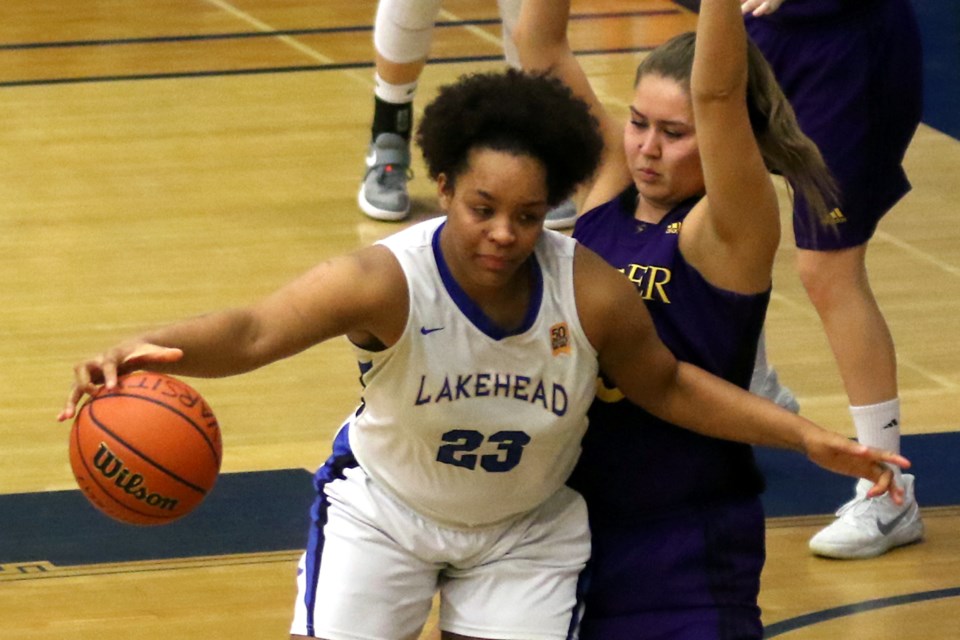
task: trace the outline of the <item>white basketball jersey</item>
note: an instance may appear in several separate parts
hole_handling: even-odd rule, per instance
[[[350,423],[349,440],[355,457],[366,473],[414,510],[447,526],[472,527],[503,521],[540,505],[565,483],[579,455],[580,442],[587,425],[586,412],[595,392],[598,356],[584,334],[576,310],[573,285],[574,239],[545,229],[535,248],[535,282],[524,326],[505,336],[464,293],[450,275],[439,249],[439,232],[446,218],[437,218],[413,226],[380,242],[395,254],[406,276],[409,292],[409,316],[403,334],[396,344],[378,353],[356,348],[362,372],[363,403]]]

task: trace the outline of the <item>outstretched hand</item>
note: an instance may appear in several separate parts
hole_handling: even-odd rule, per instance
[[[808,431],[805,440],[805,450],[809,459],[825,469],[849,476],[867,479],[875,483],[866,495],[872,498],[888,493],[895,504],[903,504],[904,488],[893,483],[894,477],[893,466],[905,469],[910,467],[910,461],[898,454],[869,447],[855,442],[833,432],[818,429]]]
[[[118,377],[141,368],[148,364],[174,362],[180,359],[184,353],[179,349],[165,347],[143,342],[135,342],[122,344],[78,364],[74,368],[74,381],[64,407],[57,417],[58,421],[64,421],[73,418],[77,407],[84,395],[93,395],[101,384],[108,389],[116,388]]]
[[[784,0],[741,0],[741,10],[744,15],[749,13],[757,17],[770,14],[774,12],[780,7]]]

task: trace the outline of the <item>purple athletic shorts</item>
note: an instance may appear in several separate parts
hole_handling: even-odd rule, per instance
[[[759,497],[689,509],[666,516],[627,526],[591,521],[592,556],[583,580],[586,606],[579,636],[580,640],[758,640],[764,636],[757,601],[765,556],[764,514]]]
[[[829,251],[862,245],[871,238],[881,217],[909,191],[910,185],[902,167],[902,159],[922,116],[922,53],[918,28],[910,0],[875,0],[861,3],[861,11],[823,21],[795,20],[747,19],[748,33],[764,53],[797,114],[802,129],[817,144],[842,189],[841,205],[828,224],[812,222],[804,202],[795,201],[794,228],[798,248]]]

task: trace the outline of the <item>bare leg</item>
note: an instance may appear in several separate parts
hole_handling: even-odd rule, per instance
[[[821,319],[851,405],[860,406],[880,403],[898,396],[895,349],[890,331],[869,284],[865,261],[867,244],[848,249],[828,252],[798,250],[797,261],[801,280]]]
[[[373,117],[370,143],[366,156],[366,167],[358,196],[358,203],[362,211],[372,218],[387,221],[402,220],[409,214],[410,204],[407,183],[410,178],[410,140],[414,126],[413,104],[419,79],[428,58],[436,17],[440,7],[440,0],[382,0],[378,3],[373,36],[376,66]]]
[[[821,319],[847,394],[858,439],[863,444],[896,451],[900,450],[900,422],[895,347],[889,329],[869,284],[865,260],[866,244],[853,248],[828,252],[798,250],[798,265],[801,279]],[[866,498],[866,486],[859,483],[854,499],[841,508],[836,521],[811,538],[810,547],[817,554],[840,558],[863,558],[879,555],[894,547],[915,542],[923,537],[924,528],[915,497],[913,476],[897,474],[897,480],[907,492],[902,506],[883,496],[873,499]]]
[[[376,65],[376,73],[385,81],[394,85],[404,85],[417,82],[426,63],[426,58],[411,62],[403,63],[394,62],[387,59],[377,51],[375,55]]]

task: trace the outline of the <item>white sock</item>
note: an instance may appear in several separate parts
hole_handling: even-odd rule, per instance
[[[858,441],[862,444],[872,447],[899,453],[901,436],[900,421],[900,402],[898,397],[891,400],[871,405],[859,406],[850,406],[849,410],[853,419]],[[873,484],[865,479],[860,479],[858,489],[869,488]],[[900,482],[901,470],[897,467],[892,467],[895,475],[895,481]]]
[[[375,74],[375,83],[374,92],[377,97],[386,102],[394,104],[404,104],[413,102],[418,84],[418,81],[399,85],[391,84],[382,79],[379,74]]]

